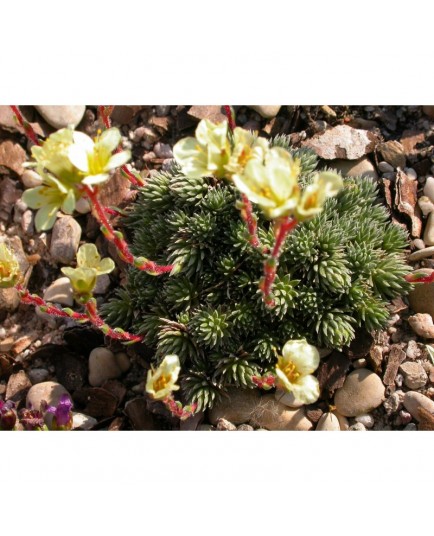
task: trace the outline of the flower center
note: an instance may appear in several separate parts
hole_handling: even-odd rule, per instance
[[[155,392],[157,392],[164,389],[169,382],[170,378],[163,375],[161,377],[154,381],[154,388]]]
[[[291,383],[295,383],[298,379],[300,377],[300,373],[297,370],[295,365],[292,361],[288,361],[283,367],[278,365],[279,368],[285,375]]]

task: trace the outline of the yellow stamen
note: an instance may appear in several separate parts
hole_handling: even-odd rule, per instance
[[[285,375],[291,383],[295,383],[298,379],[300,377],[300,373],[297,370],[295,364],[291,361],[289,361],[283,365],[277,364],[277,368],[279,368]]]
[[[163,375],[161,377],[154,381],[154,388],[155,392],[157,392],[164,389],[169,382],[170,380],[171,379]]]

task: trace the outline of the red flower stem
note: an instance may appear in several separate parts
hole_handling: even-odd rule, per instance
[[[84,304],[86,311],[88,319],[92,324],[94,326],[101,330],[107,336],[114,339],[128,342],[133,343],[142,341],[143,337],[138,335],[134,335],[124,331],[119,328],[114,329],[107,325],[102,318],[98,315],[96,304],[96,300],[92,299]]]
[[[20,295],[21,302],[25,304],[30,304],[42,308],[44,312],[52,316],[61,317],[63,318],[68,317],[78,321],[89,321],[88,315],[85,314],[58,308],[50,304],[37,295],[33,294],[30,294],[28,290],[23,288],[20,284],[15,287],[18,291]]]
[[[230,130],[233,132],[236,127],[235,119],[234,118],[234,114],[232,109],[229,105],[225,105],[223,106],[226,117],[227,117]]]
[[[110,116],[115,106],[98,106],[98,111],[100,118],[104,125],[107,130],[111,127],[111,121]],[[121,173],[128,178],[133,185],[138,186],[143,186],[145,183],[142,178],[140,181],[127,167],[125,164],[121,168]],[[117,153],[123,150],[120,144],[115,151]]]
[[[176,417],[182,420],[185,420],[190,417],[194,414],[197,408],[197,402],[190,405],[183,407],[180,402],[176,402],[172,395],[170,395],[164,399],[163,403],[167,409],[171,412],[172,416]]]
[[[10,106],[15,118],[24,130],[26,137],[32,141],[36,145],[40,145],[38,138],[30,123],[25,120],[18,107],[19,106],[11,105]]]
[[[84,189],[89,200],[95,210],[97,218],[102,225],[102,231],[105,237],[117,247],[120,258],[124,261],[135,266],[138,269],[157,275],[173,271],[174,265],[159,265],[153,261],[145,260],[142,262],[138,261],[130,251],[128,245],[124,239],[122,233],[114,230],[106,215],[105,209],[99,202],[97,194],[98,191],[96,187],[92,188],[86,185]]]
[[[285,217],[277,222],[276,231],[276,239],[271,253],[264,263],[264,275],[260,283],[260,289],[263,295],[263,300],[266,306],[271,308],[274,307],[275,302],[271,291],[276,275],[281,249],[287,236],[292,229],[296,226],[297,222],[295,218],[289,220],[289,217]]]
[[[241,216],[246,223],[249,235],[249,242],[253,247],[258,248],[260,247],[260,243],[259,239],[257,235],[257,225],[256,218],[253,213],[251,202],[245,194],[241,194],[242,200],[241,211],[240,209]]]

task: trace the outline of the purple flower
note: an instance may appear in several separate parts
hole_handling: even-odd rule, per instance
[[[60,399],[59,403],[56,407],[52,406],[48,406],[44,400],[41,404],[41,410],[49,413],[53,414],[53,418],[51,428],[53,430],[70,430],[72,427],[72,414],[71,410],[73,406],[72,402],[68,394],[63,394]]]
[[[16,422],[17,416],[15,410],[15,403],[12,401],[8,401],[4,402],[0,400],[0,430],[13,430]]]

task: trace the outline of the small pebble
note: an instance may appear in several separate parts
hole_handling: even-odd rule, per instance
[[[365,428],[369,428],[368,429],[373,427],[375,423],[375,420],[373,416],[369,414],[364,414],[366,415],[360,415],[356,417],[355,416],[355,421],[362,424]]]
[[[398,388],[402,387],[404,380],[404,379],[403,375],[398,373],[395,378],[395,384]]]
[[[422,239],[416,238],[418,239],[413,240],[413,246],[418,249],[425,249],[425,244]]]
[[[385,179],[393,181],[396,179],[396,173],[394,172],[387,172],[389,173],[385,173],[381,176]]]
[[[109,288],[111,283],[110,278],[108,274],[102,274],[97,277],[96,284],[94,290],[94,294],[99,295],[105,295]]]
[[[173,158],[173,154],[171,146],[168,144],[166,144],[159,142],[154,145],[153,150],[157,157],[160,158]]]
[[[57,129],[65,128],[71,125],[75,127],[79,124],[84,115],[86,108],[84,105],[35,105],[35,107],[44,119],[52,126]]]
[[[417,427],[415,423],[410,423],[406,425],[403,431],[417,431]]]
[[[388,163],[384,161],[381,161],[378,165],[379,170],[383,173],[393,173],[394,171],[394,170],[393,166]]]
[[[242,424],[237,427],[237,431],[254,431],[254,428],[251,426],[247,424]]]
[[[126,353],[124,352],[119,352],[115,354],[115,360],[118,366],[122,372],[123,373],[128,371],[131,365],[130,359]]]
[[[406,350],[406,354],[407,358],[414,360],[421,356],[421,351],[418,346],[416,341],[412,340],[410,342],[409,340]]]
[[[427,177],[423,191],[424,195],[428,197],[433,203],[434,201],[434,177],[430,176],[428,177]]]
[[[408,412],[412,415],[413,418],[419,421],[420,420],[419,413],[419,409],[423,409],[434,415],[434,403],[431,399],[424,395],[416,391],[410,391],[405,394],[404,399],[404,406]]]
[[[402,404],[402,402],[399,395],[397,391],[393,393],[383,402],[383,406],[387,414],[389,415],[398,411]]]
[[[361,423],[358,422],[353,425],[349,427],[349,431],[366,431],[366,430],[365,426]]]
[[[359,358],[352,363],[355,369],[366,368],[367,364],[367,359],[365,358]]]
[[[402,410],[399,413],[399,415],[401,422],[403,425],[407,424],[412,420],[412,416],[408,411]]]
[[[339,421],[337,417],[332,412],[328,412],[323,414],[317,424],[316,431],[339,431],[341,430]]]
[[[61,277],[54,281],[45,291],[43,295],[43,299],[48,302],[58,303],[63,305],[72,306],[74,302],[73,296],[73,292],[69,278],[65,277]]]
[[[434,254],[434,246],[430,246],[430,247],[418,250],[409,255],[408,260],[412,262],[413,262],[426,258],[432,257]]]
[[[106,380],[118,378],[122,373],[122,372],[117,362],[114,354],[108,349],[104,347],[100,347],[93,349],[89,356],[89,384],[94,387],[100,387]]]
[[[337,390],[335,394],[334,403],[338,412],[347,417],[353,417],[368,413],[377,407],[383,402],[385,388],[379,376],[373,372],[367,369],[357,369],[349,374],[345,380],[343,387]]]
[[[45,369],[41,368],[35,368],[28,371],[28,376],[30,380],[33,385],[43,382],[44,382],[48,379],[49,375],[49,371]]]
[[[404,377],[404,384],[409,388],[413,390],[417,390],[425,386],[428,380],[428,377],[424,369],[420,363],[416,361],[406,361],[400,365],[399,369],[402,373]]]
[[[249,106],[264,118],[269,119],[275,117],[278,113],[281,107],[280,105],[253,105]]]
[[[98,422],[97,419],[96,419],[92,417],[81,413],[77,413],[73,412],[73,429],[80,430],[89,430],[93,428]]]
[[[170,105],[157,105],[155,108],[156,114],[158,117],[162,117],[167,116],[170,112]]]
[[[51,258],[54,262],[68,265],[72,263],[75,259],[81,236],[82,231],[80,226],[74,218],[70,216],[66,216],[58,219],[53,227],[50,249]]]
[[[428,215],[432,212],[434,211],[434,204],[432,200],[431,202],[431,199],[424,195],[419,198],[418,201],[419,208],[421,209],[423,216],[427,216]]]
[[[216,429],[220,431],[233,431],[237,430],[236,426],[227,420],[222,418],[220,418],[217,422]]]
[[[405,172],[407,176],[408,177],[413,180],[417,180],[418,176],[417,177],[417,172],[412,168],[406,168]]]
[[[82,214],[86,214],[90,212],[91,211],[91,207],[89,202],[86,198],[82,197],[76,203],[75,209],[78,213]]]

